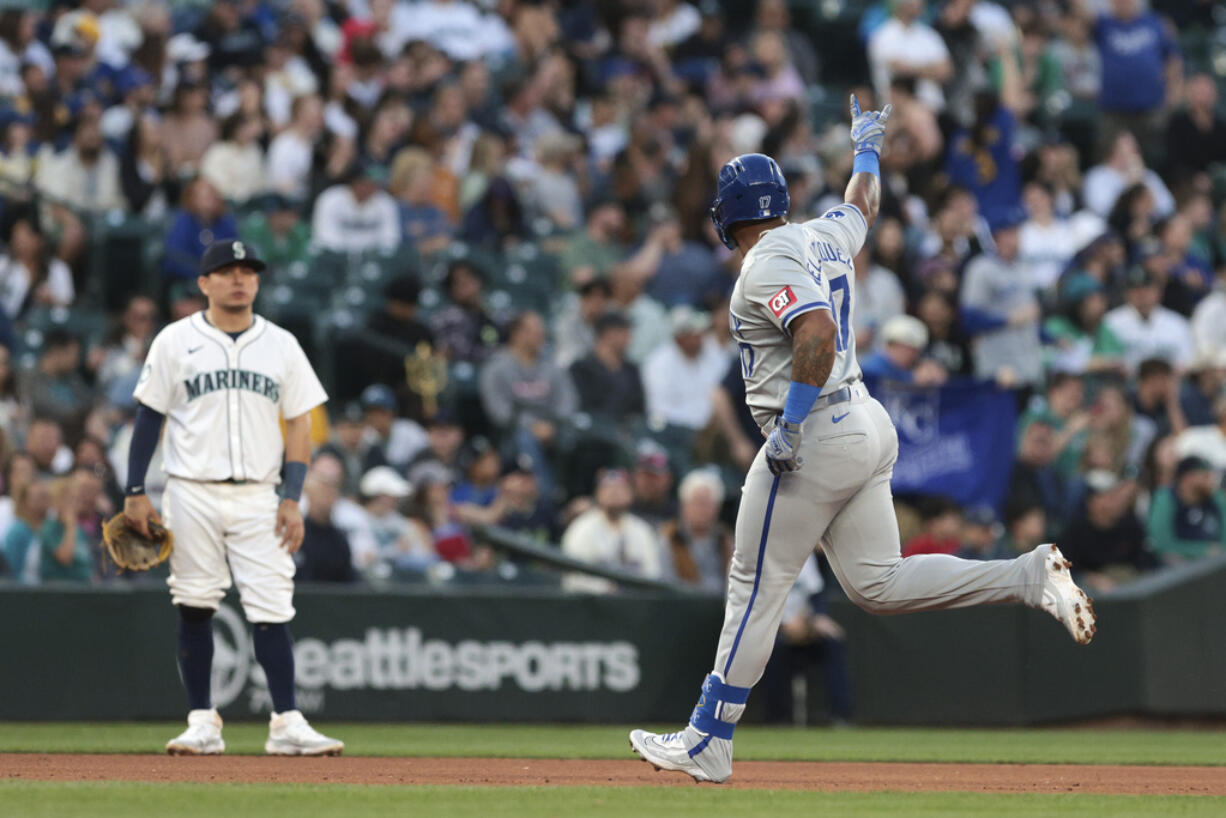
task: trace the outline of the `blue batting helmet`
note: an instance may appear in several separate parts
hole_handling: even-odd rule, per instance
[[[735,249],[736,243],[726,231],[737,223],[768,219],[787,215],[790,207],[787,185],[782,172],[775,160],[762,154],[754,153],[736,157],[723,166],[718,176],[717,191],[710,213],[719,238],[730,249]]]

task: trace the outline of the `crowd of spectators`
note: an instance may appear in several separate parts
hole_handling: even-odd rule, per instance
[[[133,413],[131,390],[157,328],[202,306],[193,278],[204,245],[239,234],[270,262],[260,303],[276,321],[286,303],[332,287],[323,259],[380,259],[363,304],[346,319],[365,341],[331,340],[324,309],[293,326],[334,395],[313,426],[318,447],[305,487],[306,529],[299,578],[350,583],[529,575],[532,565],[489,548],[490,525],[593,563],[715,591],[722,588],[740,479],[762,440],[745,412],[738,357],[727,328],[727,299],[739,261],[716,241],[707,214],[719,165],[740,152],[763,151],[777,158],[789,181],[794,220],[817,215],[840,199],[851,165],[843,101],[854,88],[865,107],[894,104],[884,154],[882,215],[856,263],[855,334],[865,373],[930,389],[959,378],[989,380],[1017,393],[1019,416],[1010,490],[999,508],[960,508],[943,497],[917,497],[903,520],[906,550],[998,558],[1055,539],[1100,590],[1165,562],[1196,559],[1226,546],[1226,206],[1226,126],[1218,115],[1221,25],[1213,4],[1184,0],[1021,0],[812,4],[667,0],[214,0],[51,0],[45,8],[0,11],[0,459],[2,471],[0,575],[26,582],[115,578],[98,556],[99,521],[118,507]],[[154,241],[128,257],[110,253],[119,225],[152,225]],[[568,573],[564,586],[607,591],[606,581]]]

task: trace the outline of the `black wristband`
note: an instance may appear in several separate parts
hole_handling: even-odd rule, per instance
[[[282,488],[282,498],[297,502],[300,498],[307,471],[307,463],[299,461],[287,461],[284,467],[284,480]]]

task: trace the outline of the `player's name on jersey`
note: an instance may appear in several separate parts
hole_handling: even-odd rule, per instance
[[[202,372],[184,381],[188,402],[207,394],[222,389],[237,389],[249,391],[267,398],[274,403],[280,402],[280,385],[275,381],[260,373],[239,369],[222,369],[209,372]]]
[[[844,251],[836,247],[828,242],[814,239],[810,243],[810,250],[822,261],[840,262],[850,265],[853,263]]]

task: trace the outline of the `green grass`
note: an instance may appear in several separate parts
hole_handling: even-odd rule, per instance
[[[736,735],[737,760],[887,761],[1226,765],[1226,738],[1221,731],[1044,729],[966,730],[860,728],[848,730],[745,727]],[[632,758],[626,743],[627,726],[432,725],[343,724],[320,722],[317,726],[347,743],[346,754],[393,756],[483,756],[539,758]],[[161,752],[165,742],[183,728],[179,723],[44,724],[0,722],[0,752],[65,752],[132,753]],[[225,736],[229,753],[262,753],[266,724],[227,723]]]
[[[733,790],[710,787],[676,788],[493,788],[308,785],[182,785],[118,783],[61,783],[0,781],[0,815],[138,818],[145,816],[188,818],[229,814],[252,818],[293,815],[346,818],[369,815],[411,815],[486,818],[490,816],[526,816],[534,818],[660,814],[671,816],[786,816],[845,815],[890,818],[921,816],[1094,816],[1217,816],[1226,812],[1226,799],[1203,797],[1148,797],[1073,795],[988,795],[969,793],[822,793],[787,791]]]

